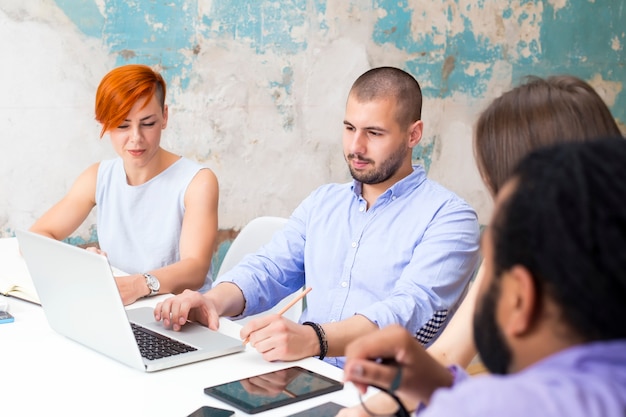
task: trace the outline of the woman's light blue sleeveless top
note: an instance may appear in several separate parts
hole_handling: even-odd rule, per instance
[[[111,265],[130,274],[142,273],[180,261],[179,245],[183,218],[185,212],[184,197],[188,186],[196,174],[204,167],[186,158],[181,158],[161,173],[146,183],[136,186],[128,185],[122,159],[117,158],[100,162],[96,185],[97,231],[100,248],[106,252]],[[212,282],[212,268],[210,268],[201,291],[209,289]]]

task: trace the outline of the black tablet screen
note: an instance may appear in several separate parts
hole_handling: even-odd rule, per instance
[[[285,369],[256,376],[212,387],[205,388],[205,393],[250,414],[268,410],[320,395],[343,389],[342,383],[301,367],[291,367]]]

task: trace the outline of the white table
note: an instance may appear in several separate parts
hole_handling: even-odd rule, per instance
[[[342,380],[343,371],[315,358],[291,362],[268,363],[249,344],[244,352],[153,373],[144,373],[128,367],[57,334],[49,326],[40,306],[12,298],[6,298],[10,305],[10,311],[15,317],[15,323],[0,324],[0,415],[4,417],[17,416],[154,416],[184,417],[203,405],[235,410],[238,417],[248,415],[203,393],[205,387],[296,365],[312,370],[337,380]],[[257,414],[257,416],[285,416],[328,401],[348,406],[358,403],[358,394],[353,384],[346,384],[344,390]],[[220,331],[239,338],[240,324],[221,318]],[[137,302],[128,308],[155,304],[162,296]],[[89,312],[76,312],[83,315]]]

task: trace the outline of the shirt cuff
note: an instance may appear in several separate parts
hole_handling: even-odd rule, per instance
[[[448,367],[448,369],[451,373],[453,376],[453,382],[452,387],[468,379],[469,378],[469,374],[465,371],[466,370],[458,365],[452,365]]]
[[[449,372],[453,375],[453,380],[451,388],[469,378],[469,374],[461,367],[457,365],[452,365],[448,367]],[[417,416],[427,408],[425,404],[420,403],[415,412],[414,415]]]

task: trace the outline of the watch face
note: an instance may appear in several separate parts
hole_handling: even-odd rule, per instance
[[[152,275],[148,274],[145,274],[147,284],[150,290],[154,292],[158,291],[160,287],[160,283],[157,278]]]

